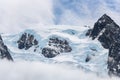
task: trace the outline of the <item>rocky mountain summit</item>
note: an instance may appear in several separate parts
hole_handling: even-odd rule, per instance
[[[95,24],[93,29],[88,30],[87,34],[85,35],[89,35],[93,40],[97,38],[105,49],[109,49],[108,59],[108,63],[107,63],[108,65],[109,75],[113,75],[120,76],[120,27],[114,22],[115,21],[111,19],[108,15],[105,14],[99,19],[98,20]]]

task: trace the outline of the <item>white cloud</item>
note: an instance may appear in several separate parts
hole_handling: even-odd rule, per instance
[[[119,18],[120,20],[120,13],[119,15],[120,9],[119,4],[120,6],[120,0],[83,0],[67,0],[69,3],[64,4],[62,3],[61,5],[60,1],[66,2],[65,1],[66,0],[5,0],[0,0],[0,32],[5,32],[3,33],[10,32],[16,32],[21,31],[26,28],[38,26],[41,27],[40,25],[54,25],[55,22],[59,23],[57,24],[74,25],[80,25],[78,26],[88,25],[93,26],[97,19],[105,13],[106,13],[111,16],[116,23],[120,24]],[[56,17],[56,14],[54,12],[54,8],[58,8],[59,6],[58,13],[58,14]],[[59,10],[60,8],[62,11],[62,12]],[[68,1],[73,1],[73,3],[71,2]],[[59,13],[62,13],[61,16]]]
[[[87,73],[84,72],[79,69],[73,69],[69,67],[69,64],[68,66],[59,64],[60,65],[56,64],[47,64],[40,62],[28,62],[24,61],[18,62],[14,62],[0,61],[0,80],[118,80],[118,78],[114,78],[104,77],[104,78],[96,76],[95,74]]]
[[[119,4],[120,6],[120,0],[92,0],[91,2],[91,0],[56,0],[60,3],[56,5],[56,3],[53,5],[55,5],[62,11],[62,15],[59,19],[60,23],[59,21],[60,24],[71,25],[77,25],[81,26],[85,25],[89,25],[93,27],[94,24],[97,20],[99,18],[104,14],[106,13],[107,14],[110,16],[111,16],[112,19],[115,20],[116,23],[120,24],[119,18],[120,20],[120,13],[119,15],[120,9]],[[65,2],[66,1],[66,3],[63,3],[63,1]]]
[[[0,32],[17,32],[25,28],[27,28],[31,26],[33,26],[33,28],[36,24],[43,25],[51,24],[55,23],[53,21],[54,16],[52,12],[53,11],[52,8],[52,0],[0,0]]]

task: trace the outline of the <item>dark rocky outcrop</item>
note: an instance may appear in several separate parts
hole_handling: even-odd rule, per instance
[[[42,53],[45,57],[50,58],[52,58],[58,55],[59,54],[61,54],[59,52],[54,49],[48,48],[47,47],[42,49]]]
[[[91,59],[91,58],[88,54],[85,60],[85,62],[89,62]]]
[[[55,47],[61,52],[71,52],[72,48],[70,47],[68,41],[66,40],[60,40],[59,38],[55,37],[54,38],[50,38],[49,41],[48,45],[50,46],[54,46]]]
[[[108,63],[109,75],[115,75],[120,77],[120,43],[114,43],[109,50],[109,51]]]
[[[38,41],[35,39],[34,35],[27,33],[26,33],[22,34],[22,35],[18,41],[17,40],[18,46],[19,49],[23,49],[27,50],[31,47],[37,45],[38,45]]]
[[[4,45],[4,43],[0,35],[0,59],[7,59],[13,61],[13,59],[10,54],[6,45]]]
[[[63,39],[63,40],[60,39],[56,37],[51,37],[53,38],[50,38],[47,46],[49,46],[49,48],[47,47],[43,48],[42,53],[45,57],[51,58],[56,56],[61,53],[66,52],[71,52],[72,50],[72,49],[69,44],[68,41]]]
[[[108,15],[104,14],[95,24],[93,29],[92,30],[91,35],[90,33],[90,37],[92,37],[93,41],[96,37],[97,38],[105,49],[109,49],[108,61],[108,65],[109,75],[115,75],[120,76],[120,28]]]
[[[92,32],[92,29],[89,29],[86,33],[85,35],[88,36],[90,36]]]
[[[98,20],[94,25],[94,27],[90,36],[90,38],[91,36],[93,40],[97,37],[102,30],[108,26],[108,28],[110,24],[111,25],[112,24],[116,26],[117,24],[107,15],[105,14],[99,19]],[[117,25],[117,27],[118,27],[118,26]]]

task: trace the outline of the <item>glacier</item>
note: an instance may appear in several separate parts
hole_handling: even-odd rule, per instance
[[[16,66],[17,66],[16,69],[26,69],[26,67],[32,67],[28,69],[33,69],[33,70],[37,68],[37,69],[42,68],[40,67],[38,68],[37,65],[42,67],[44,69],[43,66],[46,65],[48,66],[48,67],[45,66],[48,70],[49,71],[49,65],[53,67],[54,68],[53,64],[54,65],[59,65],[61,69],[64,66],[69,68],[68,72],[71,71],[70,74],[71,76],[72,74],[72,70],[76,70],[79,73],[79,71],[83,73],[84,77],[86,73],[94,75],[95,77],[102,78],[102,77],[106,79],[107,76],[108,78],[107,62],[108,54],[108,50],[103,48],[98,40],[94,40],[94,41],[90,38],[86,36],[85,35],[87,31],[90,28],[86,27],[76,26],[56,25],[52,25],[54,26],[46,26],[42,27],[42,29],[38,27],[34,28],[30,28],[22,32],[20,32],[17,34],[1,34],[2,37],[4,42],[7,46],[13,58]],[[46,46],[47,46],[49,38],[53,36],[55,36],[60,38],[61,39],[66,39],[69,43],[72,48],[72,51],[68,53],[61,53],[55,57],[53,58],[48,58],[44,57],[41,53],[42,48]],[[34,51],[34,46],[30,48],[27,50],[21,49],[23,50],[18,49],[17,41],[24,32],[29,33],[34,35],[35,37],[39,42],[39,47],[35,53]],[[71,80],[73,80],[75,77],[76,79],[74,80],[80,80],[82,79],[80,74],[77,74],[74,71],[73,75],[75,74],[77,75],[71,78]],[[70,80],[70,77],[67,77],[68,75],[63,76],[64,68],[62,73],[60,73],[61,78],[69,78]],[[21,76],[24,78],[26,77],[16,72],[20,70],[14,70],[18,75],[16,76],[19,76],[15,78],[17,78]],[[34,74],[38,75],[40,74],[45,76],[45,75],[43,70],[43,74],[40,69],[40,72],[39,72]],[[29,76],[35,73],[32,73],[28,74],[28,72],[25,72],[25,74]],[[9,64],[13,67],[13,65],[14,63],[9,63],[7,61],[9,67]],[[58,69],[54,69],[54,71],[58,74],[57,70],[59,71]],[[38,79],[42,79],[43,78],[39,77],[37,75]],[[89,80],[90,75],[89,77],[84,80]],[[18,65],[22,66],[23,64],[23,67],[18,67]],[[54,72],[51,74],[55,76]],[[86,59],[89,58],[89,59],[87,62]],[[47,71],[45,72],[47,75],[48,77]],[[45,77],[43,77],[44,80],[46,80]],[[55,77],[50,80],[54,80]],[[11,77],[9,74],[7,75]],[[67,73],[66,69],[65,72]],[[23,75],[24,73],[24,71],[23,70]],[[29,71],[27,70],[25,70],[25,71]],[[4,62],[3,64],[5,64]],[[35,77],[34,75],[33,77]],[[95,80],[94,78],[93,80]],[[2,62],[1,63],[2,65]],[[36,64],[36,67],[35,66]]]

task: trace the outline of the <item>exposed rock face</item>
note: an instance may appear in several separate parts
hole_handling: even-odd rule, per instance
[[[60,53],[53,49],[49,48],[45,47],[47,48],[43,48],[42,50],[42,53],[45,57],[50,58],[52,58],[58,55],[59,53],[60,55]]]
[[[92,32],[92,29],[89,29],[86,33],[85,35],[88,36],[90,36]]]
[[[38,45],[38,41],[35,39],[34,35],[26,33],[22,34],[22,35],[18,41],[17,40],[18,46],[18,48],[21,49],[25,49],[26,50],[33,46]]]
[[[93,40],[95,39],[104,28],[108,27],[110,27],[108,26],[112,24],[116,26],[116,24],[110,17],[105,14],[95,23],[95,24],[91,34],[90,36],[91,36]]]
[[[10,54],[6,45],[4,45],[3,41],[0,35],[0,59],[5,59],[3,58],[10,60],[12,60],[13,62],[13,60]]]
[[[95,24],[93,29],[90,35],[90,38],[91,36],[93,40],[98,37],[98,39],[101,43],[104,48],[109,49],[108,62],[108,67],[110,76],[111,75],[115,75],[120,76],[120,28],[110,17],[105,14],[95,23]]]
[[[71,52],[72,50],[72,49],[69,45],[68,41],[66,40],[60,40],[59,38],[55,37],[51,38],[50,38],[48,43],[48,47],[43,48],[42,53],[45,57],[51,58],[56,56],[61,53],[66,52]]]
[[[112,75],[114,75],[112,74],[116,75],[120,77],[120,43],[114,43],[109,50],[109,54],[108,63],[109,74]]]
[[[68,41],[66,40],[61,40],[56,37],[54,38],[50,38],[49,41],[48,45],[50,46],[54,46],[55,47],[61,52],[71,52],[72,49],[69,45]]]

